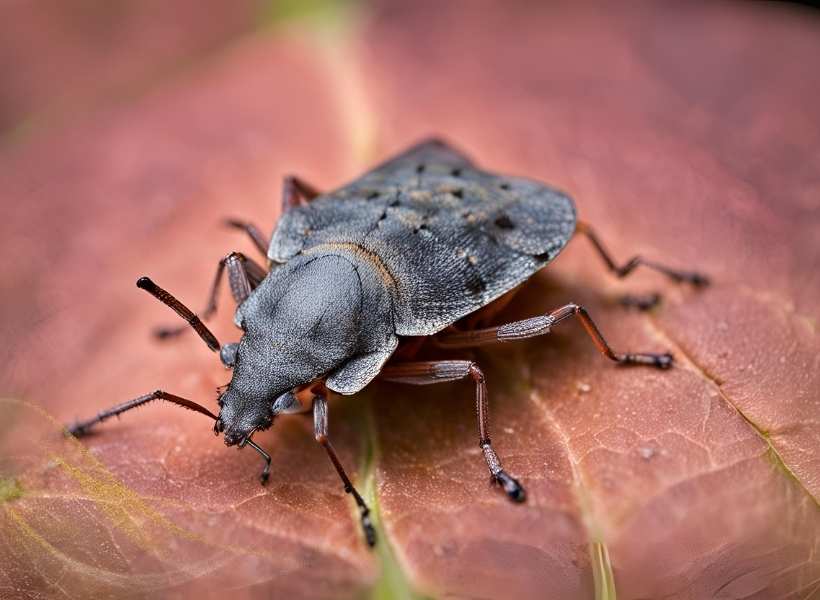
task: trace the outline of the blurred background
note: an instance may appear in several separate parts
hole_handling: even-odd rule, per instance
[[[820,598],[820,344],[817,333],[820,310],[820,69],[820,16],[811,7],[787,3],[614,3],[360,0],[356,1],[72,0],[0,2],[0,312],[4,337],[0,353],[0,598],[285,597],[310,598]],[[254,438],[274,453],[272,481],[264,490],[256,481],[259,457],[227,450],[199,417],[156,405],[109,425],[84,444],[62,438],[61,424],[158,387],[211,405],[227,373],[193,335],[159,345],[148,333],[174,316],[133,286],[146,273],[195,309],[204,301],[217,261],[231,250],[254,253],[247,240],[219,225],[225,216],[249,219],[268,233],[276,226],[282,177],[293,172],[322,189],[336,188],[391,154],[430,134],[444,137],[488,169],[542,180],[568,191],[620,261],[637,253],[677,267],[705,270],[716,283],[704,292],[672,285],[648,272],[615,282],[585,242],[573,242],[500,318],[530,317],[572,300],[586,304],[616,348],[673,351],[679,366],[668,374],[613,368],[600,358],[575,324],[544,339],[478,355],[490,382],[495,446],[531,494],[526,506],[513,506],[489,486],[476,442],[470,385],[455,384],[420,390],[378,385],[330,409],[333,441],[375,510],[381,544],[372,553],[361,543],[355,513],[304,420],[295,417]],[[625,292],[662,292],[665,302],[649,314],[626,311],[614,300]],[[223,342],[236,339],[227,293],[212,327]]]

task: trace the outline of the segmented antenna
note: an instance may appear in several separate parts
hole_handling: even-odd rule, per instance
[[[200,318],[169,292],[155,284],[150,278],[143,276],[138,279],[136,283],[137,287],[145,290],[164,304],[173,310],[191,326],[212,351],[219,352],[220,348],[220,344],[214,335],[200,319]]]

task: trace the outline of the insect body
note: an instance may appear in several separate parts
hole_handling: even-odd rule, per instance
[[[69,428],[74,435],[86,434],[97,422],[159,398],[213,417],[215,432],[223,434],[226,445],[251,446],[266,459],[262,482],[268,479],[271,457],[251,439],[255,432],[269,428],[279,414],[313,411],[315,438],[325,448],[346,488],[359,505],[366,539],[371,546],[376,541],[367,506],[349,480],[327,436],[327,395],[357,393],[376,378],[418,385],[465,379],[474,381],[479,425],[479,443],[491,475],[513,501],[525,500],[524,487],[504,470],[490,440],[486,381],[479,365],[469,360],[405,361],[391,358],[403,339],[427,335],[442,348],[458,349],[543,335],[566,318],[577,316],[601,352],[615,362],[670,367],[671,354],[621,354],[613,351],[583,307],[570,303],[545,315],[487,329],[457,330],[451,325],[500,298],[555,258],[576,231],[588,236],[612,272],[623,278],[641,263],[679,281],[705,286],[707,280],[699,274],[672,270],[636,257],[618,268],[590,228],[577,220],[574,204],[566,194],[531,180],[494,175],[476,168],[467,158],[439,140],[419,144],[336,191],[321,194],[296,178],[285,179],[282,217],[269,244],[254,226],[233,220],[228,224],[245,230],[269,260],[269,272],[242,254],[232,253],[220,261],[204,318],[214,313],[221,275],[227,270],[233,296],[239,305],[234,318],[243,333],[238,343],[221,346],[202,321],[174,297],[145,277],[136,283],[179,313],[234,372],[231,381],[219,397],[219,415],[189,400],[160,391],[123,403]],[[164,338],[183,329],[162,330]]]

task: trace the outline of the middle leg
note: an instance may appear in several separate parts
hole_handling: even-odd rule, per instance
[[[584,307],[574,303],[570,303],[547,314],[490,328],[459,332],[446,332],[433,339],[439,347],[453,349],[473,347],[520,340],[547,334],[551,332],[551,328],[563,321],[572,317],[577,317],[599,351],[610,360],[620,364],[635,364],[652,366],[666,370],[672,366],[673,358],[670,353],[623,353],[615,352],[608,343]]]
[[[475,382],[476,406],[478,422],[479,444],[493,480],[501,485],[508,497],[515,502],[523,502],[526,498],[525,490],[518,481],[504,470],[498,457],[492,446],[489,429],[489,410],[486,384],[484,374],[475,362],[464,360],[441,360],[433,361],[398,363],[384,367],[379,375],[380,380],[419,385],[433,384],[470,378]]]

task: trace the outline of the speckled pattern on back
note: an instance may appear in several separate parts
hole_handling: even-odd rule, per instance
[[[355,253],[376,266],[392,298],[396,335],[431,335],[487,304],[519,284],[556,257],[574,233],[576,216],[573,200],[564,193],[540,183],[521,178],[497,175],[477,169],[469,159],[440,140],[427,140],[384,163],[345,186],[317,197],[306,205],[293,208],[283,215],[273,236],[268,255],[274,262],[285,262],[299,254]]]

